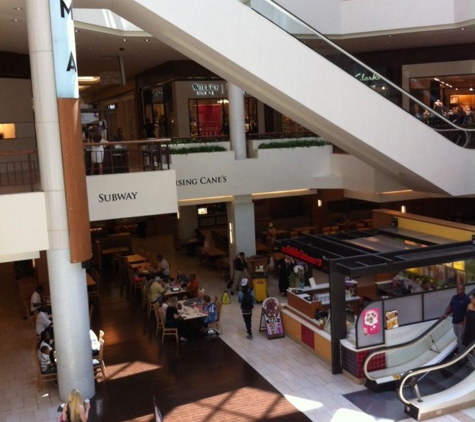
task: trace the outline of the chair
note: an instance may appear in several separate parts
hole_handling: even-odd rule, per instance
[[[222,308],[222,304],[217,296],[214,297],[214,302],[216,306],[217,310],[217,320],[214,322],[208,324],[208,328],[213,328],[220,332],[221,333],[223,332],[222,327],[220,321],[221,312]]]
[[[164,328],[163,324],[163,320],[160,315],[162,315],[161,306],[159,303],[155,303],[152,305],[154,312],[157,326],[156,327],[156,337],[158,334],[158,332]]]
[[[164,337],[167,336],[175,336],[177,344],[179,341],[178,328],[167,328],[165,325],[164,317],[159,308],[158,310],[158,315],[160,319],[162,328],[162,342],[163,344]],[[157,316],[157,311],[156,314]]]
[[[129,282],[130,292],[134,292],[134,293],[141,288],[140,282],[137,282],[136,279],[136,275],[134,270],[130,267],[128,267],[127,270],[128,278]]]
[[[37,386],[38,392],[41,392],[41,386],[44,382],[57,381],[57,373],[42,373],[38,357],[37,348],[37,344],[35,341],[33,348],[34,361],[35,361],[37,369]]]
[[[25,311],[26,319],[28,324],[31,328],[35,328],[36,318],[37,311],[32,314],[30,314],[30,306],[26,299],[22,299],[23,304]]]
[[[101,329],[99,332],[99,340],[100,346],[99,353],[97,357],[93,359],[93,363],[94,377],[96,379],[102,376],[105,381],[106,377],[106,368],[103,357],[104,351],[104,343],[105,345],[104,337],[104,333]]]

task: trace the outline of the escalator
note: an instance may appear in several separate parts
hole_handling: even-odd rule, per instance
[[[364,65],[345,53],[330,41],[271,1],[264,0],[266,18],[236,0],[209,0],[205,3],[188,0],[99,0],[77,0],[74,7],[107,8],[284,114],[349,153],[400,183],[402,187],[418,191],[456,195],[475,194],[475,178],[471,176],[475,163],[475,151],[461,148],[470,144],[473,131],[459,128],[439,115],[446,126],[444,134],[453,138],[453,142],[351,75],[338,66],[348,67],[347,62],[353,60],[359,67]],[[284,22],[287,27],[290,20],[292,33],[304,34],[304,42],[286,32],[276,24]],[[411,97],[408,104],[416,104],[421,112],[428,107]],[[365,67],[367,74],[382,76]]]
[[[368,355],[365,360],[363,365],[364,385],[371,390],[377,392],[390,390],[394,391],[399,381],[404,374],[415,367],[422,367],[440,363],[449,356],[457,348],[456,339],[452,326],[451,319],[449,318],[436,322],[422,334],[411,340],[404,343],[376,350]]]
[[[424,420],[439,416],[470,407],[475,406],[475,359],[472,354],[475,349],[474,341],[464,352],[444,362],[408,371],[402,377],[397,392],[399,398],[404,405],[404,412],[417,420]]]

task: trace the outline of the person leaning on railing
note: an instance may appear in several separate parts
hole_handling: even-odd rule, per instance
[[[109,141],[103,138],[100,131],[96,131],[93,135],[92,139],[95,144],[91,148],[91,162],[90,175],[94,175],[95,167],[96,163],[98,167],[98,173],[101,174],[103,173],[104,149],[104,145],[101,145]]]

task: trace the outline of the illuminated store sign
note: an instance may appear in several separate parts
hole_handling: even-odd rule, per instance
[[[355,78],[362,82],[368,82],[377,81],[381,80],[381,77],[379,75],[375,74],[367,75],[364,73],[357,73],[355,76]]]
[[[324,261],[320,258],[315,258],[310,256],[301,250],[298,249],[292,246],[282,246],[281,251],[283,253],[308,263],[314,266],[321,267],[322,267]]]
[[[213,95],[221,94],[224,95],[225,91],[224,84],[202,84],[195,83],[191,84],[192,89],[198,96]]]

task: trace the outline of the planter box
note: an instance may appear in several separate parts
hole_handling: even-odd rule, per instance
[[[324,141],[324,138],[318,137],[312,136],[314,137],[290,138],[275,139],[257,140],[249,140],[248,143],[249,158],[255,158],[259,155],[258,149],[259,145],[263,144],[272,143],[282,143],[298,141],[316,141],[314,140]],[[292,150],[292,148],[283,148],[283,150]],[[307,148],[309,147],[304,147]],[[279,148],[274,148],[277,149]]]
[[[182,149],[199,147],[208,146],[219,146],[224,148],[228,151],[230,151],[231,147],[231,143],[228,141],[221,141],[217,142],[203,142],[197,143],[175,144],[170,144],[170,148],[171,150],[178,149]]]

